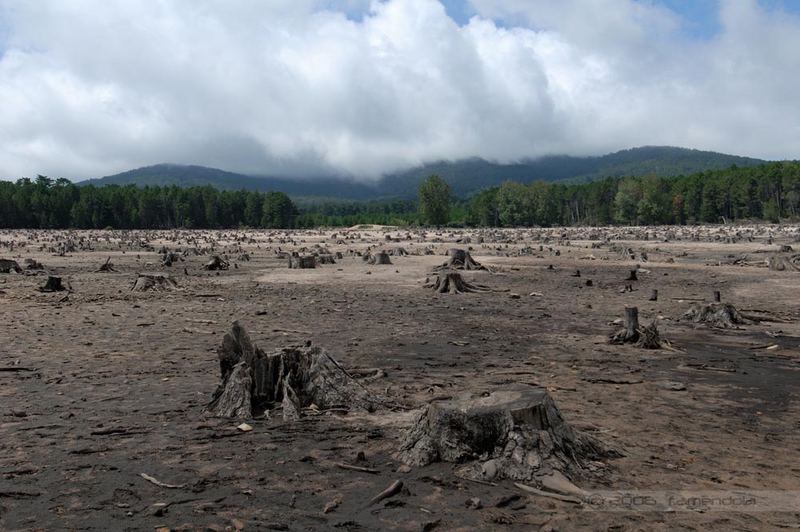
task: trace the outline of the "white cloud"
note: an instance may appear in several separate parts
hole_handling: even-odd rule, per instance
[[[426,161],[476,156],[506,161],[552,153],[592,154],[645,144],[673,144],[772,158],[797,157],[800,111],[794,95],[800,78],[800,21],[784,12],[763,10],[754,0],[724,0],[720,12],[722,32],[711,40],[691,41],[680,34],[681,19],[668,9],[640,0],[471,0],[477,15],[464,27],[454,23],[437,0],[391,0],[372,3],[367,14],[357,21],[344,15],[367,9],[368,0],[211,0],[165,0],[142,2],[135,0],[0,0],[0,119],[0,177],[42,174],[80,178],[92,177],[157,162],[204,164],[248,173],[306,175],[337,172],[363,178]]]

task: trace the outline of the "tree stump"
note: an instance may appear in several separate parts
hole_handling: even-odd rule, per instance
[[[788,256],[774,255],[767,260],[767,263],[770,270],[779,271],[800,271],[800,254],[793,254],[795,255]]]
[[[664,342],[662,342],[655,320],[648,326],[641,329],[638,318],[638,307],[625,307],[625,311],[624,328],[613,334],[610,340],[612,344],[622,344],[631,343],[639,347],[647,349],[658,349],[662,347]]]
[[[0,273],[4,273],[7,274],[13,272],[11,271],[18,273],[22,273],[22,270],[18,264],[15,260],[7,259],[0,259]]]
[[[629,276],[624,280],[631,281],[637,281],[638,279],[637,274],[637,270],[630,270]]]
[[[719,291],[714,291],[713,294],[714,302],[717,303],[721,302],[721,292]]]
[[[222,380],[205,411],[213,416],[248,418],[264,413],[279,404],[283,406],[283,419],[297,419],[304,408],[314,405],[321,409],[336,407],[355,408],[372,411],[383,404],[383,400],[371,394],[325,351],[317,347],[286,347],[267,354],[253,344],[247,332],[238,322],[234,322],[230,332],[225,335],[218,351]]]
[[[289,257],[289,269],[311,269],[316,268],[317,260],[315,256],[311,255],[305,256],[293,255]]]
[[[726,303],[714,303],[710,304],[697,304],[692,306],[681,318],[696,323],[703,323],[713,328],[735,328],[739,325],[751,323],[748,319],[744,318],[733,305]]]
[[[230,266],[228,262],[223,259],[218,255],[214,255],[204,266],[205,270],[213,271],[220,270],[227,270]]]
[[[470,283],[464,280],[459,272],[449,271],[443,271],[438,273],[434,281],[425,285],[426,288],[432,288],[435,292],[442,293],[457,294],[473,292],[486,292],[491,290],[488,287],[481,285]]]
[[[98,270],[95,271],[97,272],[116,272],[116,271],[113,265],[110,261],[110,257],[107,257],[107,258],[104,264],[100,266]]]
[[[545,389],[521,384],[517,384],[484,396],[461,395],[455,398],[431,403],[423,409],[403,439],[396,457],[408,465],[422,466],[441,461],[465,464],[459,472],[466,477],[479,480],[508,479],[529,481],[539,475],[546,475],[554,470],[569,474],[582,468],[585,460],[594,460],[620,453],[608,449],[593,438],[574,430],[564,419]]]
[[[658,291],[657,289],[653,289],[650,296],[649,301],[657,301],[658,299]]]
[[[336,264],[336,262],[335,258],[333,254],[321,254],[317,256],[317,262],[320,264]]]
[[[374,254],[370,254],[367,261],[369,265],[391,265],[392,263],[389,255],[386,251],[382,251]]]
[[[49,276],[46,282],[43,286],[38,289],[42,292],[47,292],[72,291],[71,287],[67,281],[63,281],[61,277],[55,276]]]
[[[155,291],[167,291],[176,289],[178,285],[172,277],[161,274],[145,274],[139,273],[130,291],[138,292]]]
[[[457,248],[450,248],[447,253],[449,260],[445,263],[436,268],[436,270],[465,270],[469,271],[474,270],[486,270],[486,268],[472,258],[470,253],[465,250]]]

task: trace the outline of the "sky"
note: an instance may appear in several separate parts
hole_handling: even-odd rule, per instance
[[[673,145],[771,159],[800,159],[800,0],[203,0],[0,0],[0,178],[11,179],[39,174],[80,180],[163,162],[205,165],[248,174],[308,177],[334,174],[364,181],[425,162],[477,157],[505,163],[551,154],[596,155],[642,145]]]

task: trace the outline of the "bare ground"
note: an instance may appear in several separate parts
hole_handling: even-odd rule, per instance
[[[406,470],[392,455],[414,412],[310,413],[299,422],[284,422],[279,414],[250,421],[252,432],[237,431],[238,420],[207,418],[201,413],[220,377],[215,351],[233,319],[242,322],[262,348],[307,342],[323,346],[348,369],[381,368],[387,375],[366,385],[412,408],[464,390],[490,391],[518,381],[547,387],[568,422],[625,451],[625,457],[608,461],[604,474],[575,481],[584,489],[798,490],[800,358],[800,272],[774,272],[755,264],[781,244],[796,245],[797,228],[756,226],[748,228],[652,229],[552,230],[415,233],[380,228],[332,232],[0,232],[0,258],[34,258],[71,283],[74,292],[39,293],[47,275],[0,274],[0,529],[7,530],[226,530],[529,530],[533,529],[694,530],[756,530],[799,527],[800,514],[788,512],[605,512],[521,492],[508,480],[489,485],[457,478],[451,463]],[[473,257],[492,270],[463,274],[497,291],[462,295],[435,294],[422,285],[449,247],[471,247]],[[678,320],[696,299],[710,301],[716,289],[727,302],[772,320],[719,331]],[[654,319],[674,349],[647,350],[607,343],[627,305],[638,306],[642,324]],[[274,253],[317,244],[346,255],[335,264],[294,271]],[[220,273],[203,271],[207,250],[164,268],[156,251],[163,244],[172,249],[213,247],[238,265]],[[171,273],[180,287],[174,292],[131,293],[136,271]],[[392,265],[371,266],[350,253],[402,246],[413,255],[392,257]],[[398,478],[405,484],[401,494],[369,507],[365,502]],[[648,262],[628,260],[606,243],[590,248],[608,236],[612,243],[648,253]],[[54,245],[72,240],[78,248],[59,256]],[[340,468],[338,462],[378,470],[370,474]],[[118,273],[95,272],[108,256]],[[165,488],[143,479],[142,473],[179,488]],[[623,280],[639,264],[638,282]],[[469,498],[480,498],[481,509],[467,508]],[[252,261],[237,260],[239,251],[249,252]],[[745,253],[749,265],[731,264]],[[659,291],[658,301],[647,301],[653,288]],[[473,243],[454,243],[469,234]]]

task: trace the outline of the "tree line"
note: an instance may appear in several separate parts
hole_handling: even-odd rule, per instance
[[[243,226],[258,228],[292,228],[298,213],[296,206],[286,194],[278,192],[221,191],[209,186],[205,187],[180,188],[175,186],[149,186],[145,187],[108,185],[101,187],[76,185],[65,179],[51,179],[45,176],[39,176],[34,180],[23,178],[14,183],[0,180],[0,228],[71,228],[92,229],[113,228],[117,229],[210,228],[233,228]]]
[[[777,222],[782,219],[800,219],[800,161],[769,163],[753,167],[735,167],[674,177],[611,177],[586,183],[565,183],[538,181],[527,184],[509,181],[464,199],[453,198],[446,181],[432,175],[420,185],[417,200],[316,202],[297,207],[286,194],[279,192],[220,191],[212,187],[181,188],[174,186],[78,186],[65,179],[53,180],[44,176],[12,182],[0,182],[0,228],[236,228],[306,228],[324,226],[351,226],[359,224],[485,226],[630,225],[714,223],[747,219]]]

